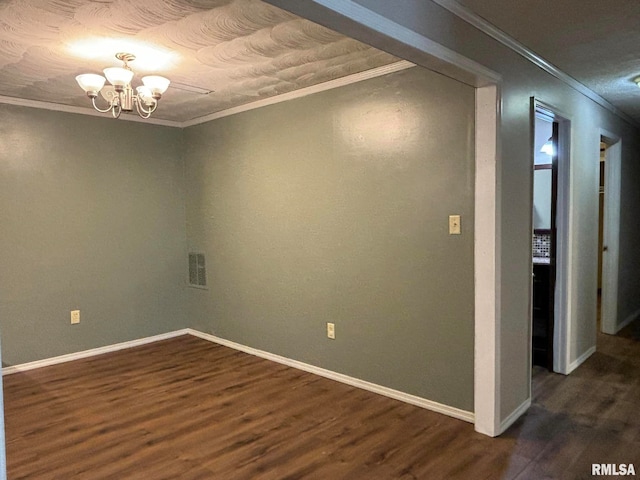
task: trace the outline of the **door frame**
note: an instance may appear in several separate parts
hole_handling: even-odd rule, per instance
[[[551,176],[550,201],[550,222],[547,228],[537,230],[543,230],[549,235],[550,245],[549,253],[550,261],[549,265],[540,265],[541,275],[548,278],[547,299],[548,308],[545,315],[547,326],[546,330],[547,334],[546,345],[546,360],[544,365],[549,371],[553,371],[553,361],[555,357],[554,346],[555,318],[555,288],[557,276],[556,271],[557,227],[557,205],[559,153],[557,148],[559,137],[559,124],[551,113],[536,106],[533,110],[531,122],[532,155],[533,159],[532,206],[535,207],[536,172],[543,169],[549,171]],[[537,136],[538,120],[548,123],[551,128],[551,136],[548,141],[553,140],[555,151],[550,155],[551,163],[542,165],[536,163],[537,150],[539,146],[536,142]],[[535,302],[536,280],[540,281],[535,274],[535,264],[532,260],[532,281],[531,316],[532,364],[535,357],[534,346]],[[536,235],[535,219],[532,219],[532,233]]]
[[[624,325],[619,325],[617,308],[618,286],[619,252],[621,171],[622,142],[620,137],[605,130],[599,129],[599,142],[604,141],[608,146],[605,152],[605,181],[603,229],[603,245],[608,248],[603,252],[601,314],[601,332],[615,336]]]
[[[553,372],[568,374],[571,363],[570,354],[571,324],[571,307],[570,294],[573,282],[572,269],[571,241],[572,233],[571,225],[572,213],[570,206],[572,202],[571,191],[571,132],[572,116],[536,97],[531,97],[531,118],[535,120],[535,116],[538,111],[551,121],[558,123],[556,221],[557,232],[556,237],[556,272],[554,314],[553,360]],[[532,312],[530,308],[529,324],[532,329]],[[531,171],[533,172],[534,164],[532,148]]]

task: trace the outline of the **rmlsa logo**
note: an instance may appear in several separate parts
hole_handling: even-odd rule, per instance
[[[592,468],[591,471],[592,475],[609,476],[636,476],[635,468],[633,464],[592,464]]]

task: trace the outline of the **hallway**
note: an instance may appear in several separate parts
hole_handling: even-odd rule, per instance
[[[522,467],[521,473],[515,476],[518,480],[548,478],[592,478],[590,467],[592,463],[634,463],[636,472],[640,466],[640,418],[638,414],[638,402],[640,398],[640,318],[620,332],[616,337],[598,333],[597,352],[569,376],[554,374],[540,367],[534,367],[533,386],[533,404],[529,410],[502,438],[515,440],[517,444],[512,455],[509,471],[513,473]]]

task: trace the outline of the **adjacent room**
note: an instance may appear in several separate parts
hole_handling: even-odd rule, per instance
[[[373,1],[349,2],[349,9],[313,1],[258,0],[10,1],[0,7],[0,323],[7,478],[466,478],[481,471],[484,479],[558,472],[557,451],[574,456],[574,471],[580,475],[597,440],[607,438],[607,455],[592,461],[640,466],[640,458],[620,454],[620,444],[640,442],[632,424],[618,418],[629,413],[637,387],[621,380],[607,357],[617,355],[626,376],[639,374],[637,340],[630,334],[640,313],[639,290],[630,273],[640,264],[637,227],[620,233],[616,282],[620,308],[609,317],[615,336],[597,336],[598,162],[601,135],[616,142],[623,176],[618,199],[633,210],[640,205],[632,183],[640,178],[638,124],[530,62],[436,2],[408,2],[403,10]],[[532,368],[532,239],[537,227],[534,212],[533,127],[536,101],[548,101],[570,124],[560,142],[567,159],[565,194],[556,199],[565,234],[558,237],[557,338],[544,338],[556,356],[546,370]],[[620,396],[602,420],[595,414],[605,397],[556,412],[566,394],[579,395],[600,372]],[[555,439],[582,431],[581,449],[559,448]],[[446,24],[460,33],[460,45],[438,27]],[[571,391],[563,380],[577,376]]]

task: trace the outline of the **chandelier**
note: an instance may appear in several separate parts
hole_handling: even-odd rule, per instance
[[[91,100],[94,108],[103,114],[111,111],[113,118],[118,118],[123,111],[129,113],[135,109],[138,115],[143,118],[149,118],[156,109],[161,96],[167,89],[170,83],[168,79],[161,76],[153,75],[142,77],[143,86],[138,86],[135,94],[131,84],[134,73],[127,64],[135,59],[135,55],[128,53],[118,53],[114,56],[123,62],[123,67],[104,68],[104,76],[95,74],[81,74],[76,77],[77,82]],[[108,103],[108,107],[104,109],[99,108],[95,102],[99,92]],[[111,85],[104,88],[106,79]]]

